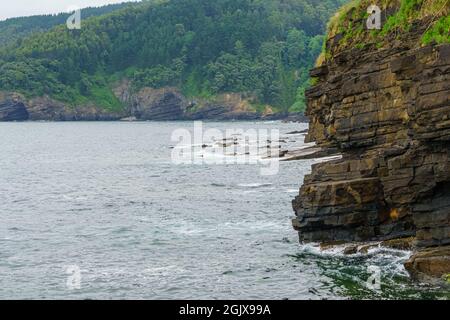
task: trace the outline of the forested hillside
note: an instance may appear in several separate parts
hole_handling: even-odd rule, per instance
[[[97,17],[92,17],[84,21],[81,30],[68,30],[63,26],[57,26],[48,32],[35,34],[13,45],[0,49],[0,90],[21,92],[27,96],[48,95],[58,100],[75,105],[91,101],[103,107],[113,109],[122,107],[112,92],[113,84],[124,78],[130,79],[134,90],[144,87],[160,88],[166,86],[178,87],[188,97],[212,98],[219,93],[234,92],[254,96],[258,106],[267,104],[281,111],[301,111],[304,106],[304,91],[309,82],[308,72],[321,50],[325,25],[329,18],[345,0],[172,0],[168,1],[149,1]]]
[[[11,18],[0,22],[0,46],[11,44],[16,41],[24,38],[34,33],[44,32],[60,24],[65,24],[70,14],[68,13],[62,13],[54,15],[38,15],[27,17],[23,17]],[[134,3],[122,3],[118,4],[113,4],[100,7],[96,7],[84,8],[82,11],[82,17],[86,18],[103,15],[126,7],[134,5]]]

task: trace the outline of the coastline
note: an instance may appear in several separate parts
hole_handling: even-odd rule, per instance
[[[0,92],[0,122],[7,121],[194,121],[198,120],[217,121],[271,121],[278,120],[283,121],[308,123],[307,117],[301,113],[269,112],[261,113],[251,109],[247,101],[241,99],[240,95],[229,95],[224,99],[214,102],[202,102],[200,107],[195,107],[195,102],[189,101],[173,89],[157,90],[146,88],[146,96],[135,98],[124,98],[120,101],[124,107],[120,110],[110,110],[89,104],[77,106],[71,106],[45,96],[27,99],[23,95],[12,92]],[[125,95],[118,94],[119,99]]]

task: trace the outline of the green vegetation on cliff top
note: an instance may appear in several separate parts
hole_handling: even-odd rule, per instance
[[[91,102],[109,109],[121,108],[120,103],[112,93],[113,86],[124,77],[131,80],[133,91],[146,86],[156,88],[175,85],[189,97],[209,97],[228,92],[244,93],[254,98],[255,104],[261,106],[267,104],[283,111],[301,111],[304,107],[304,91],[309,85],[308,72],[321,50],[326,21],[345,0],[175,0],[165,1],[154,0],[131,6],[103,15],[83,20],[81,30],[69,30],[62,24],[47,32],[37,33],[6,46],[0,47],[0,90],[19,92],[31,97],[46,95],[75,106]]]
[[[370,42],[376,42],[378,47],[382,47],[388,35],[393,34],[396,36],[409,30],[415,20],[422,20],[427,24],[427,28],[422,37],[422,44],[426,45],[434,42],[438,44],[446,43],[450,43],[450,0],[382,0],[376,3],[386,15],[386,20],[383,25],[381,30],[374,30],[368,31],[366,28],[366,21],[369,16],[367,12],[368,7],[375,3],[370,0],[354,0],[341,7],[338,11],[329,21],[327,29],[327,39],[331,39],[338,35],[342,37],[337,45],[343,48],[352,47],[362,48]],[[331,58],[325,44],[321,55],[317,61],[318,66],[326,59]]]

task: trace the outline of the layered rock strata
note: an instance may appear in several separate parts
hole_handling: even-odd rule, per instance
[[[8,93],[0,92],[0,121],[51,121],[98,121],[117,120],[124,116],[124,113],[120,112],[109,111],[92,105],[88,105],[73,107],[64,104],[47,97],[42,97],[31,99],[27,99],[21,95],[13,93]]]
[[[255,120],[259,119],[270,120],[281,120],[306,122],[305,117],[301,114],[271,113],[261,113],[256,111],[247,100],[237,93],[220,95],[213,100],[188,99],[176,88],[168,87],[157,89],[145,87],[134,93],[128,81],[124,81],[113,90],[115,95],[124,107],[123,110],[110,110],[97,106],[88,104],[77,106],[71,106],[47,97],[39,97],[31,99],[27,99],[22,95],[14,93],[0,92],[0,121],[15,121],[36,120],[59,121],[109,121],[122,119],[147,121],[196,120]]]
[[[450,45],[432,45],[420,47],[420,38],[426,27],[416,23],[410,32],[397,39],[393,39],[390,45],[380,50],[371,45],[363,49],[351,48],[333,53],[333,58],[311,72],[311,76],[317,78],[318,83],[307,92],[307,114],[310,119],[310,127],[306,142],[315,142],[321,149],[334,148],[342,154],[342,159],[314,165],[311,174],[306,176],[299,195],[292,203],[296,216],[293,222],[294,228],[299,231],[300,241],[330,241],[335,240],[356,241],[379,240],[416,236],[416,248],[450,245]],[[450,273],[450,263],[436,273]],[[426,265],[418,262],[409,261],[411,266]],[[448,250],[441,250],[445,262]],[[327,45],[334,43],[332,38]]]
[[[18,121],[25,120],[29,118],[28,112],[24,104],[21,100],[17,95],[9,94],[4,94],[0,93],[0,118],[4,121]]]

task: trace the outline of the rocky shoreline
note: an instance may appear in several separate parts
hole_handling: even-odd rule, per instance
[[[251,108],[248,101],[239,94],[225,94],[212,101],[205,101],[185,98],[176,88],[164,88],[158,89],[144,88],[133,94],[127,84],[122,84],[113,90],[115,95],[125,107],[121,110],[109,110],[90,104],[75,106],[71,106],[55,100],[47,96],[28,99],[21,94],[9,92],[0,92],[0,121],[127,121],[175,121],[182,120],[186,121],[199,120],[232,121],[245,121],[262,120],[266,121],[279,120],[297,122],[309,122],[303,114],[297,113],[276,113],[270,112],[260,113]]]
[[[343,158],[314,165],[311,174],[306,176],[299,194],[292,203],[296,216],[292,223],[302,242],[318,242],[341,241],[348,243],[357,242],[382,241],[414,237],[412,245],[414,253],[405,266],[412,277],[419,280],[444,277],[450,274],[450,69],[450,45],[431,45],[420,47],[420,38],[426,28],[425,24],[416,23],[410,31],[391,41],[389,46],[382,48],[370,46],[340,50],[333,46],[333,38],[327,42],[333,58],[311,71],[311,76],[317,78],[317,84],[307,92],[307,115],[311,120],[306,142],[316,142],[318,148],[340,153]]]

